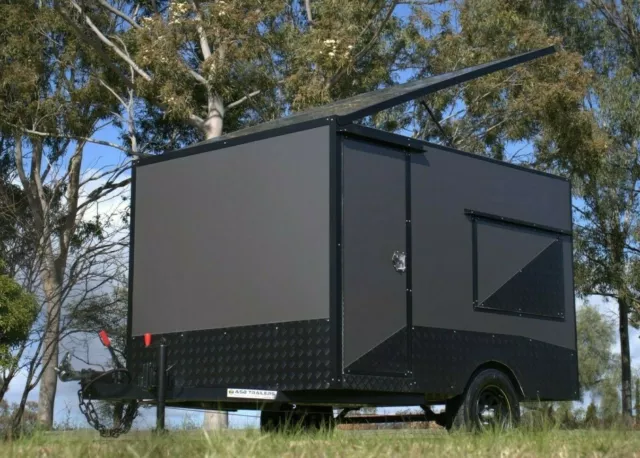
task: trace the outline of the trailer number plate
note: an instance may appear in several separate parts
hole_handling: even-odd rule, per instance
[[[227,398],[239,398],[256,399],[275,400],[278,391],[272,391],[249,389],[238,389],[228,388],[227,391]]]

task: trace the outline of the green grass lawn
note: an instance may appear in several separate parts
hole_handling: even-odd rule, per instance
[[[257,431],[233,431],[206,435],[202,432],[173,432],[161,437],[138,433],[114,440],[99,439],[97,434],[69,433],[36,436],[32,438],[0,444],[0,457],[71,457],[94,458],[127,457],[270,457],[274,456],[291,457],[421,457],[425,456],[480,457],[640,457],[640,432],[624,431],[572,431],[516,432],[501,434],[470,434],[401,430],[397,431],[337,431],[332,434],[296,434],[290,435],[262,434]]]

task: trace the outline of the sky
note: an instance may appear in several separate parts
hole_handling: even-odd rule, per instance
[[[58,424],[69,423],[82,427],[87,425],[79,410],[77,394],[78,386],[77,382],[58,382],[54,422]],[[86,149],[83,167],[86,176],[106,167],[111,167],[124,159],[122,153],[106,146],[90,144]],[[167,426],[175,428],[191,425],[199,426],[202,422],[203,416],[202,411],[175,409],[167,409]],[[96,337],[89,342],[88,348],[75,348],[68,342],[63,342],[61,354],[66,350],[84,355],[89,354],[93,362],[105,361],[109,355]],[[259,413],[251,411],[229,412],[229,423],[231,428],[259,427]],[[109,214],[128,205],[120,197],[103,203],[90,209],[85,217],[90,218],[98,214]],[[596,297],[589,300],[591,304],[597,306],[602,313],[617,324],[618,315],[616,310],[617,304]],[[143,408],[133,427],[143,429],[152,428],[155,423],[155,408]],[[10,403],[19,401],[25,380],[23,374],[19,374],[12,383],[5,399]],[[631,345],[632,361],[640,361],[640,332],[631,328]],[[117,131],[111,127],[106,127],[97,134],[96,138],[116,143],[119,142]],[[507,157],[511,157],[518,152],[523,145],[512,145],[507,151]],[[399,8],[397,15],[402,16],[408,14],[408,7],[404,5]],[[38,401],[38,387],[30,393],[29,400]],[[619,342],[617,338],[612,350],[619,355]],[[102,181],[95,181],[86,192],[100,185]],[[123,195],[129,195],[129,188],[122,190]],[[74,365],[79,368],[84,366],[75,360]],[[387,408],[384,412],[394,412],[394,408]]]

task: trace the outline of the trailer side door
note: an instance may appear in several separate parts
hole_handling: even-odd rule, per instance
[[[352,138],[344,138],[343,143],[343,296],[344,305],[343,326],[343,360],[345,373],[375,375],[408,375],[410,368],[408,289],[410,279],[407,237],[408,232],[407,197],[408,157],[406,152],[399,148]]]

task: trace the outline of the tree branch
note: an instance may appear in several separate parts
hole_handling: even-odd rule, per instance
[[[227,109],[230,109],[241,104],[247,100],[260,94],[262,90],[256,90],[235,101],[231,103],[226,106]]]
[[[188,123],[197,128],[198,129],[202,130],[204,126],[204,120],[200,117],[196,115],[190,113],[187,119]]]
[[[313,21],[311,8],[311,4],[310,0],[305,0],[305,6],[307,17],[309,24],[313,24]]]
[[[76,223],[76,217],[78,210],[78,204],[80,184],[80,172],[82,163],[83,151],[86,142],[81,142],[76,145],[76,149],[69,161],[68,171],[69,179],[67,189],[67,196],[68,208],[65,217],[65,221],[62,230],[60,256],[66,256],[71,239],[75,231]]]
[[[366,45],[354,56],[353,61],[355,63],[366,53],[370,51],[377,42],[380,35],[393,14],[398,2],[397,0],[393,0],[385,16],[382,21],[380,26]],[[326,88],[329,89],[335,85],[345,74],[346,70],[342,68],[331,78]],[[370,26],[369,24],[363,31],[362,34]]]
[[[101,41],[108,46],[143,78],[147,81],[152,81],[152,77],[143,70],[116,45],[103,34],[75,0],[70,0],[70,2],[75,9],[83,16],[86,23],[98,38]]]
[[[99,3],[105,8],[117,16],[121,18],[127,22],[132,26],[138,29],[143,28],[138,24],[129,16],[123,12],[118,9],[114,7],[104,0],[98,0]]]
[[[57,1],[54,5],[55,10],[61,15],[66,23],[72,28],[74,32],[81,41],[88,44],[98,55],[104,64],[108,66],[123,82],[127,87],[132,88],[131,82],[124,78],[119,68],[113,64],[111,57],[107,55],[101,45],[93,37],[86,35],[70,17],[66,13],[60,6],[60,5]]]
[[[78,210],[92,204],[101,198],[113,191],[120,188],[127,186],[131,183],[131,178],[128,178],[116,183],[111,182],[104,185],[94,190],[89,194],[84,202],[78,206]]]
[[[30,129],[23,129],[24,132],[28,134],[43,137],[63,138],[78,141],[96,144],[111,147],[127,153],[129,152],[126,148],[114,143],[102,140],[95,139],[90,137],[77,136],[60,133],[52,133],[37,131]]]
[[[200,43],[201,51],[203,55],[203,59],[206,61],[212,54],[210,45],[208,40],[203,25],[203,16],[200,7],[200,2],[197,0],[190,0],[191,3],[195,11],[196,19],[198,24],[197,27],[197,31],[199,38]]]

